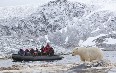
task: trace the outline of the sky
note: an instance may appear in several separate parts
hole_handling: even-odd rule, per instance
[[[50,1],[54,1],[52,0],[0,0],[0,7],[9,6],[16,6],[19,5],[17,6],[22,5],[41,5]],[[90,0],[85,0],[87,1],[81,0],[67,0],[70,1],[77,1],[81,2],[79,1],[84,2],[90,2]]]
[[[53,0],[0,0],[0,7],[8,6],[12,6],[23,5],[41,5],[50,1],[55,1]],[[88,3],[92,1],[96,1],[94,0],[67,0],[70,1],[76,1],[81,2]]]
[[[41,5],[46,3],[50,1],[55,1],[53,0],[0,0],[0,7],[13,6],[27,5]],[[67,0],[70,1],[75,1],[87,4],[95,4],[93,5],[98,4],[104,6],[103,9],[107,9],[114,10],[116,11],[116,0]]]
[[[0,7],[11,6],[16,6],[19,5],[17,6],[22,5],[41,5],[50,1],[54,1],[52,0],[0,0]]]

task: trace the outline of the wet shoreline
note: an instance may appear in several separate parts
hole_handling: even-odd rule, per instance
[[[80,60],[78,56],[64,55],[62,56],[65,57],[61,60],[48,62],[49,61],[37,61],[21,62],[13,62],[13,60],[11,59],[0,59],[0,73],[10,72],[13,73],[26,73],[24,72],[31,73],[78,73],[76,72],[81,73],[104,73],[104,71],[106,71],[105,73],[115,73],[116,71],[116,51],[105,51],[104,53],[104,57],[106,60],[110,60],[108,62],[111,62],[113,66],[110,65],[110,63],[109,63],[109,67],[105,66],[107,67],[103,66],[105,67],[93,67],[85,69],[84,69],[83,65],[84,66],[82,62]],[[105,63],[104,65],[106,65]]]
[[[91,67],[85,68],[85,65],[82,63],[79,64],[79,62],[77,63],[73,63],[59,64],[58,63],[56,64],[53,62],[49,62],[43,61],[45,62],[13,62],[11,66],[10,64],[8,67],[8,65],[5,67],[0,67],[0,73],[8,72],[17,73],[23,72],[24,73],[26,72],[31,73],[77,73],[75,72],[82,73],[108,73],[109,70],[113,68],[116,69],[116,67],[112,66],[106,67],[93,67],[89,68]],[[8,60],[12,62],[12,60],[10,59],[6,60],[8,61]]]

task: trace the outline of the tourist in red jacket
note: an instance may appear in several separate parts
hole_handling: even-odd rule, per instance
[[[51,48],[48,42],[47,44],[44,49],[45,50],[43,50],[46,55],[52,55],[53,55],[54,51],[52,47]],[[53,54],[51,54],[51,53],[52,53]]]

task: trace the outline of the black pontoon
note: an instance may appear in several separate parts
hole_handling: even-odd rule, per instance
[[[64,57],[58,55],[48,56],[23,56],[16,54],[12,54],[12,59],[15,61],[42,61],[55,60],[60,60]]]

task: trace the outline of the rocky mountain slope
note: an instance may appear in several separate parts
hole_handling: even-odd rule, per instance
[[[77,46],[96,46],[101,48],[105,48],[105,50],[116,50],[116,44],[115,39],[116,41],[116,15],[114,11],[106,10],[108,9],[103,9],[101,6],[84,4],[84,3],[75,2],[71,2],[66,0],[58,0],[54,1],[51,1],[48,3],[44,5],[37,7],[37,6],[30,8],[25,7],[1,8],[0,11],[0,45],[0,51],[6,53],[12,53],[16,50],[20,48],[38,47],[41,45],[47,43],[45,42],[50,42],[53,46],[57,46],[61,48],[67,49],[71,49]],[[112,43],[108,43],[110,38],[111,41],[112,39]],[[85,43],[94,43],[92,44],[83,44]],[[92,38],[91,41],[86,41]],[[15,9],[15,13],[14,11]]]

